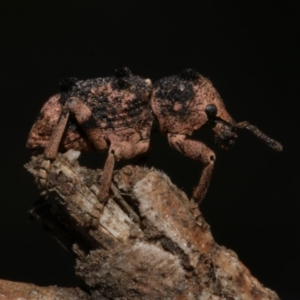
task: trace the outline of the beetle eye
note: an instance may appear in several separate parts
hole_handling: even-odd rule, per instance
[[[214,104],[210,104],[206,106],[205,111],[208,117],[208,118],[212,118],[216,116],[217,112],[217,109],[215,105]]]

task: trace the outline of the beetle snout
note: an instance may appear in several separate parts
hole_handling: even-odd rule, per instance
[[[213,129],[213,130],[215,134],[215,142],[222,148],[227,150],[231,148],[232,148],[235,143],[235,139],[237,139],[236,128],[234,125],[228,123],[221,120],[217,120],[215,125]]]

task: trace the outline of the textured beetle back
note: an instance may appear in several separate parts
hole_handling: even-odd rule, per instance
[[[197,129],[206,122],[206,117],[201,108],[203,105],[204,99],[199,98],[199,89],[205,89],[206,79],[197,72],[189,69],[178,75],[167,77],[160,80],[155,83],[153,89],[153,93],[151,99],[151,103],[152,109],[158,120],[162,132],[174,133],[191,134],[193,130]]]
[[[138,76],[133,76],[128,68],[116,69],[116,76],[84,80],[78,80],[75,78],[69,78],[61,81],[60,85],[61,93],[52,97],[46,102],[41,111],[39,118],[33,126],[29,135],[27,146],[34,149],[43,149],[49,143],[51,135],[57,123],[67,101],[72,97],[77,97],[87,105],[92,112],[92,119],[87,126],[100,128],[105,136],[106,134],[119,136],[123,140],[129,140],[130,136],[126,137],[126,132],[137,132],[141,139],[149,139],[153,121],[153,116],[150,105],[150,94],[152,90],[151,80],[142,78]],[[71,114],[60,144],[60,150],[71,149],[86,151],[95,149],[92,144]]]
[[[92,111],[94,119],[97,120],[97,125],[105,131],[112,131],[127,128],[131,128],[138,131],[142,129],[149,128],[149,136],[153,119],[150,106],[150,94],[152,86],[148,81],[138,76],[132,76],[130,73],[125,76],[118,74],[118,76],[103,78],[91,79],[83,81],[77,81],[76,83],[69,92],[62,96],[62,104],[70,97],[77,97],[83,101]]]

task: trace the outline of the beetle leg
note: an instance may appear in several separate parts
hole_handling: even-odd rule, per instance
[[[70,112],[74,115],[77,122],[87,135],[90,140],[93,144],[96,150],[105,150],[108,148],[108,144],[104,137],[102,130],[98,125],[92,114],[92,112],[88,106],[82,101],[76,97],[72,97],[67,101],[67,105]],[[104,166],[100,184],[99,192],[98,196],[100,201],[105,201],[109,196],[109,191],[111,183],[113,170],[114,169],[115,161],[114,151],[112,149],[112,144],[109,149],[109,153]]]
[[[99,127],[96,121],[93,117],[90,109],[83,101],[76,97],[71,97],[73,98],[68,99],[63,109],[59,119],[58,123],[54,129],[49,142],[45,148],[44,155],[49,159],[54,159],[57,154],[60,143],[65,130],[70,113],[72,113],[80,127],[83,129],[94,146],[98,150],[103,150],[107,149],[108,145],[103,136],[102,130]]]
[[[115,158],[113,153],[110,149],[108,152],[108,156],[105,162],[105,164],[103,168],[103,172],[101,177],[98,195],[98,197],[101,202],[105,202],[109,197],[109,192],[112,180],[113,171],[115,163]]]
[[[186,156],[198,161],[204,164],[204,166],[198,185],[194,188],[193,193],[193,198],[200,204],[203,199],[205,195],[210,182],[215,160],[216,158],[214,152],[203,143],[198,141],[192,140],[188,138],[184,135],[174,134],[168,134],[168,138],[170,146]]]
[[[91,110],[83,101],[76,97],[72,97],[65,103],[68,109],[74,116],[77,122],[86,134],[94,146],[96,150],[106,150],[108,147],[107,141],[105,140],[102,129],[99,126],[97,122],[93,116]]]
[[[109,197],[109,192],[111,184],[113,172],[115,161],[123,159],[129,159],[146,152],[148,150],[150,142],[148,138],[147,140],[142,140],[136,143],[130,143],[125,141],[121,142],[112,142],[109,149],[107,158],[104,166],[100,184],[99,192],[98,196],[101,201],[106,201]]]
[[[58,123],[54,129],[49,142],[45,148],[44,154],[46,158],[50,159],[54,159],[56,157],[61,140],[66,127],[67,122],[69,117],[69,113],[70,112],[65,109],[64,108],[60,116]]]

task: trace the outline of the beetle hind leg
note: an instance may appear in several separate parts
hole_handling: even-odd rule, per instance
[[[63,135],[65,131],[70,114],[74,115],[75,118],[78,124],[83,130],[96,149],[101,151],[107,149],[108,145],[103,136],[102,129],[98,125],[96,121],[93,117],[90,109],[83,101],[76,97],[72,97],[67,100],[64,106],[60,115],[58,122],[53,131],[49,142],[45,148],[44,154],[46,158],[50,159],[54,159],[56,157]]]
[[[53,131],[49,142],[45,148],[44,153],[45,157],[49,159],[53,159],[56,157],[61,140],[66,127],[69,116],[69,112],[68,110],[64,108],[62,113],[61,114],[57,124]]]

